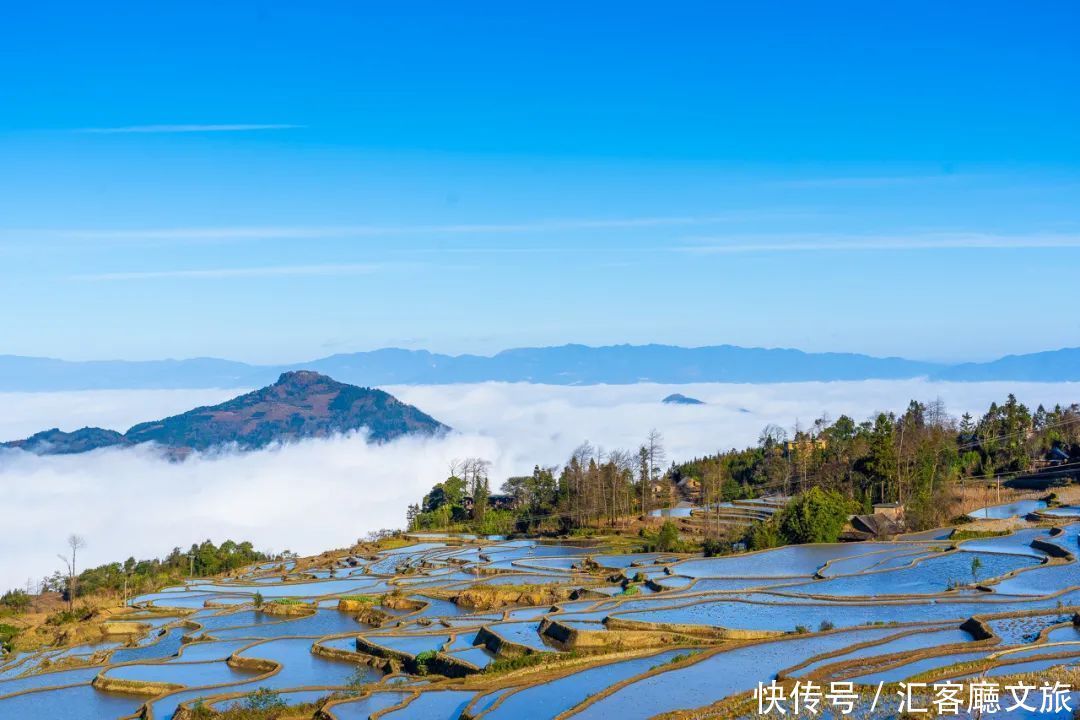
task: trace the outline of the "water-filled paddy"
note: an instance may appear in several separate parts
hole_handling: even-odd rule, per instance
[[[380,719],[391,720],[457,720],[461,713],[475,696],[474,692],[452,691],[426,691],[403,708],[382,715]]]
[[[129,716],[137,710],[141,702],[138,698],[101,692],[86,685],[71,688],[26,694],[6,699],[0,699],[0,717],[14,719],[49,718],[63,718],[67,720],[99,720]]]
[[[179,684],[187,689],[149,701],[158,720],[170,718],[180,703],[205,698],[216,708],[228,705],[219,695],[266,688],[284,693],[286,702],[306,702],[352,685],[385,690],[336,705],[332,712],[340,720],[363,717],[408,702],[382,716],[395,720],[457,718],[466,705],[483,718],[549,718],[564,711],[576,718],[634,718],[705,706],[750,689],[781,671],[857,675],[860,681],[895,680],[964,660],[999,657],[989,676],[1075,663],[1078,659],[1049,657],[1060,652],[1080,652],[1080,645],[1053,647],[1033,642],[1080,642],[1080,633],[1069,622],[1080,593],[1080,566],[1067,557],[1039,567],[1048,556],[1030,543],[1038,538],[1080,555],[1080,522],[1053,536],[1041,527],[970,541],[946,541],[947,532],[922,533],[891,542],[801,546],[716,558],[658,553],[614,554],[613,545],[448,538],[443,542],[421,542],[346,563],[289,565],[285,583],[279,563],[226,581],[201,580],[138,598],[140,605],[174,605],[188,612],[175,617],[142,613],[149,625],[174,624],[160,636],[155,629],[129,641],[105,637],[72,648],[53,648],[4,660],[0,667],[0,717],[117,717],[132,714],[145,699],[109,696],[89,685],[94,676]],[[478,690],[450,686],[437,675],[384,677],[380,657],[361,664],[357,636],[409,657],[436,650],[465,673],[478,672],[500,658],[497,641],[475,646],[489,632],[505,639],[505,656],[523,648],[557,657],[573,648],[538,632],[545,616],[561,621],[584,642],[616,642],[620,632],[651,631],[656,623],[689,627],[707,637],[690,645],[645,647],[611,659],[588,656],[534,684],[529,674],[511,676],[502,688],[499,674],[484,674]],[[468,586],[496,593],[503,584],[546,583],[563,590],[554,604],[478,610],[455,603],[455,595]],[[256,591],[269,603],[276,598],[320,599],[317,610],[297,616],[275,615],[253,609]],[[981,616],[1002,642],[963,650],[974,639],[958,626],[973,615]],[[732,647],[707,638],[719,628],[785,634]],[[281,670],[260,680],[225,663],[230,656],[271,661]],[[339,596],[373,594],[367,624],[336,608]],[[618,581],[640,573],[661,589],[657,593],[640,586],[627,595]],[[32,674],[56,661],[83,662],[93,658],[97,665],[43,674]],[[314,644],[348,653],[354,663],[312,653]],[[945,657],[915,658],[915,653],[945,647]],[[380,607],[380,596],[395,590],[396,602]],[[625,685],[601,699],[594,699],[619,682]],[[89,710],[65,708],[78,698]],[[590,573],[586,555],[603,568]],[[995,618],[995,614],[1020,612],[1023,617]],[[214,639],[184,644],[184,637]]]
[[[230,640],[202,642],[184,645],[175,661],[180,662],[192,662],[212,660],[224,660],[245,646],[250,645],[252,640]]]
[[[339,720],[367,720],[373,713],[398,705],[410,697],[410,693],[395,691],[376,692],[363,698],[334,705],[331,711],[332,715]]]
[[[144,682],[157,682],[189,686],[205,686],[239,682],[255,674],[236,669],[223,662],[208,661],[192,663],[138,664],[121,666],[105,672],[106,677],[115,679]]]
[[[677,668],[634,682],[589,706],[573,717],[583,720],[607,720],[611,718],[641,718],[675,710],[702,707],[725,697],[752,689],[759,681],[768,682],[782,669],[798,664],[816,655],[842,648],[848,645],[879,639],[896,632],[888,628],[876,628],[843,633],[768,642],[716,653],[684,668]]]
[[[828,561],[874,552],[883,548],[865,543],[846,544],[793,546],[746,555],[688,560],[673,566],[674,572],[691,577],[730,578],[765,578],[811,576]]]
[[[352,678],[366,682],[380,679],[382,674],[372,668],[324,658],[311,653],[311,640],[289,638],[269,641],[244,650],[241,656],[274,661],[282,665],[281,672],[260,682],[260,686],[275,689],[312,686],[346,686]]]
[[[429,650],[436,651],[449,641],[449,636],[445,634],[435,635],[368,635],[367,639],[380,646],[411,655],[415,655]]]
[[[45,673],[18,678],[10,679],[0,682],[0,697],[30,690],[52,687],[58,687],[91,681],[99,672],[101,668],[81,668],[71,670]]]
[[[990,653],[987,649],[977,652],[956,653],[925,658],[917,660],[884,670],[850,678],[851,681],[862,684],[875,685],[881,682],[889,683],[902,681],[910,677],[932,670],[984,658]]]
[[[612,685],[662,665],[681,653],[677,651],[669,651],[654,655],[615,663],[577,673],[513,693],[483,717],[488,720],[541,720],[554,717],[582,702],[590,696],[599,692]]]
[[[1013,517],[1023,517],[1030,513],[1047,508],[1047,502],[1043,500],[1021,500],[1011,503],[978,509],[967,513],[970,517],[978,519],[1005,519]]]
[[[888,572],[887,577],[873,572],[837,577],[788,588],[788,592],[798,592],[817,595],[857,596],[938,594],[959,586],[992,581],[1004,575],[1040,564],[1042,559],[1025,555],[972,552],[962,550],[925,558],[910,566]]]
[[[973,638],[969,633],[958,628],[951,628],[908,634],[901,637],[850,651],[843,654],[820,660],[810,664],[792,674],[796,677],[804,676],[827,666],[859,659],[882,656],[933,647],[971,642]]]
[[[448,654],[453,657],[481,669],[485,668],[496,659],[496,655],[483,647],[474,647],[455,651]]]
[[[309,616],[302,616],[291,619],[265,615],[266,621],[250,625],[210,631],[213,636],[219,639],[242,638],[268,638],[290,636],[307,636],[314,637],[358,631],[366,628],[349,614],[340,612],[335,609],[321,609]]]

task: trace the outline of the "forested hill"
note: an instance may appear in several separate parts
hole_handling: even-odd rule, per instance
[[[365,429],[372,441],[384,441],[411,434],[432,435],[449,429],[434,418],[380,390],[349,385],[312,371],[296,371],[282,374],[274,384],[214,406],[197,408],[179,415],[136,425],[123,434],[99,428],[86,428],[68,433],[54,429],[38,433],[23,440],[0,444],[0,447],[18,448],[41,454],[72,454],[110,446],[125,446],[151,442],[176,451],[201,450],[231,444],[242,450],[257,449],[268,445]]]
[[[560,385],[597,384],[729,382],[748,383],[917,378],[960,381],[1012,380],[1017,381],[1080,381],[1080,347],[1005,357],[991,362],[948,364],[848,353],[810,353],[792,349],[747,348],[729,345],[689,348],[665,345],[624,345],[597,347],[568,344],[564,346],[510,349],[491,356],[438,354],[422,350],[387,349],[336,355],[292,365],[263,366],[210,358],[132,362],[126,361],[71,362],[47,358],[0,355],[0,391],[51,391],[92,389],[193,388],[244,388],[264,386],[286,371],[313,370],[356,385],[434,384],[494,381],[543,383]]]

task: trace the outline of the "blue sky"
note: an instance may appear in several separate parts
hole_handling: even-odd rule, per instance
[[[765,345],[956,360],[1080,344],[1080,318],[1073,310],[1080,243],[1080,7],[1075,2],[739,3],[53,3],[4,7],[0,31],[0,353],[131,359],[212,355],[255,361],[287,361],[389,345],[481,354],[520,345],[634,342]]]

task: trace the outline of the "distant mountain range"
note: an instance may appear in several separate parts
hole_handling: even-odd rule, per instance
[[[450,429],[428,415],[382,391],[341,383],[311,370],[285,372],[271,385],[214,406],[197,408],[176,416],[135,425],[125,433],[99,428],[84,428],[69,433],[54,429],[43,431],[23,440],[0,443],[0,447],[17,448],[40,454],[74,454],[105,447],[134,445],[154,442],[178,458],[190,452],[231,445],[243,451],[307,438],[324,437],[364,428],[372,441],[386,441],[405,435],[434,435]]]
[[[345,382],[369,386],[400,384],[441,384],[492,381],[543,383],[559,385],[722,382],[747,383],[917,378],[957,381],[1080,381],[1080,347],[1005,357],[991,362],[951,364],[847,353],[809,353],[791,349],[746,348],[728,345],[691,348],[662,345],[625,345],[598,347],[566,345],[555,347],[509,349],[491,356],[439,354],[421,350],[386,349],[330,356],[308,362],[277,366],[263,366],[210,358],[151,361],[100,361],[74,362],[44,358],[0,355],[0,391],[44,391],[101,389],[198,388],[242,388],[266,385],[282,372],[311,369]]]

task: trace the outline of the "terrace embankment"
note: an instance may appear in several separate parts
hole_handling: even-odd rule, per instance
[[[461,607],[482,611],[508,607],[549,605],[571,599],[574,593],[572,588],[564,585],[548,584],[538,585],[491,585],[477,586],[454,592],[431,592],[432,596],[449,600]]]
[[[159,696],[182,689],[183,685],[163,682],[122,679],[99,675],[90,683],[93,687],[104,692],[146,696]]]
[[[706,641],[701,637],[682,633],[657,630],[620,630],[616,629],[590,630],[574,627],[550,618],[545,618],[540,624],[539,633],[562,648],[570,650],[604,651],[616,651],[655,648],[677,645],[682,646],[701,644]]]
[[[414,674],[433,674],[451,678],[460,678],[480,672],[481,668],[475,666],[451,655],[441,652],[431,654],[423,653],[419,656],[397,649],[386,647],[361,636],[356,640],[358,653],[384,659],[388,663],[382,667],[392,670],[396,669],[395,664]],[[376,667],[380,667],[376,661],[367,661],[364,663]]]
[[[294,601],[274,601],[265,603],[258,608],[260,612],[268,615],[289,617],[310,615],[316,612],[317,608],[314,604]]]
[[[690,636],[701,639],[716,640],[750,640],[774,638],[788,634],[781,631],[725,628],[702,625],[674,623],[663,623],[633,620],[615,617],[606,617],[603,622],[609,630],[638,632],[656,632]]]

